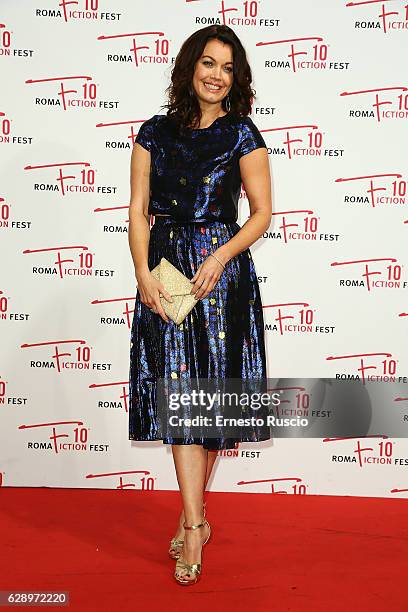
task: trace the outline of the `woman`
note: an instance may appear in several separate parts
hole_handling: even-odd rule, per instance
[[[205,517],[203,494],[219,449],[233,448],[237,441],[259,441],[270,438],[269,432],[255,428],[240,437],[193,437],[186,431],[184,437],[163,437],[158,434],[156,395],[158,378],[178,379],[211,378],[266,379],[266,363],[262,306],[256,273],[249,248],[271,224],[271,188],[267,149],[261,134],[248,116],[254,95],[251,85],[252,79],[244,48],[234,32],[228,26],[210,26],[194,32],[183,44],[173,67],[166,115],[155,115],[141,125],[132,153],[129,241],[138,285],[131,336],[129,440],[161,440],[171,446],[183,507],[177,531],[171,542],[169,553],[177,562],[174,576],[180,584],[193,585],[200,577],[202,546],[210,536],[210,526]],[[199,301],[181,324],[177,325],[166,316],[159,296],[171,301],[171,296],[151,272],[163,256],[192,281],[192,292]],[[244,183],[250,206],[251,216],[241,228],[236,221],[241,182]],[[149,214],[155,215],[155,221],[150,230]]]

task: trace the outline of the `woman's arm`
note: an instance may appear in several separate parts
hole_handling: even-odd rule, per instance
[[[242,180],[244,184],[249,201],[251,216],[236,234],[224,244],[213,252],[224,266],[231,259],[254,243],[270,225],[272,213],[271,190],[271,181],[268,156],[266,148],[258,148],[247,154],[242,156],[239,161]],[[199,267],[191,280],[193,284],[191,291],[198,300],[205,297],[212,291],[221,275],[223,270],[219,263],[210,255]]]
[[[234,237],[217,249],[214,253],[224,264],[238,254],[253,244],[269,227],[271,222],[272,212],[271,180],[268,154],[266,148],[259,148],[254,150],[250,153],[241,157],[239,161],[242,180],[248,197],[251,215]]]
[[[129,228],[128,235],[129,245],[135,269],[135,274],[138,279],[149,272],[148,263],[148,251],[150,236],[150,231],[148,209],[150,193],[150,169],[151,157],[150,152],[136,142],[133,147],[131,158],[130,179],[131,193],[129,209]]]
[[[164,296],[167,301],[173,302],[173,298],[165,289],[161,282],[154,278],[148,267],[148,257],[150,234],[148,207],[150,198],[150,169],[151,159],[150,152],[145,149],[138,143],[134,143],[131,159],[131,199],[129,207],[129,231],[128,240],[134,264],[135,271],[141,302],[161,316],[164,321],[169,322],[160,301],[160,295]]]

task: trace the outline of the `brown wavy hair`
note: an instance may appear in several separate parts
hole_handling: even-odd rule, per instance
[[[192,86],[192,81],[196,63],[201,56],[208,40],[217,39],[227,44],[231,45],[233,58],[233,82],[229,93],[230,105],[229,114],[242,117],[250,114],[256,91],[251,87],[252,77],[251,69],[247,60],[245,49],[234,31],[226,25],[211,25],[198,30],[188,37],[182,45],[175,61],[171,74],[171,82],[166,91],[169,102],[161,107],[168,109],[166,115],[173,119],[181,132],[193,125],[199,125],[202,115],[199,103]],[[224,98],[221,103],[223,110],[227,112]]]

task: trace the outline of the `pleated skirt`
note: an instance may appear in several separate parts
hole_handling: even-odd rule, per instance
[[[142,303],[137,290],[130,340],[129,407],[129,439],[136,441],[162,440],[166,444],[199,444],[209,450],[233,449],[237,442],[259,442],[271,437],[263,426],[246,427],[242,435],[231,437],[192,437],[189,429],[176,438],[160,436],[158,427],[157,382],[159,378],[170,379],[266,379],[266,356],[264,336],[264,320],[258,279],[250,250],[246,249],[228,262],[214,289],[204,298],[199,301],[181,324],[177,325],[171,319],[168,323]],[[157,216],[150,232],[148,259],[149,270],[153,269],[163,256],[190,279],[201,263],[220,246],[232,238],[241,228],[239,223],[216,221],[180,223],[171,217]]]

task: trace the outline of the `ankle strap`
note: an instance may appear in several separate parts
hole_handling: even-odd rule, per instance
[[[194,530],[199,528],[207,524],[207,521],[205,519],[202,523],[194,525],[188,526],[184,523],[183,525],[184,529],[189,530]]]

